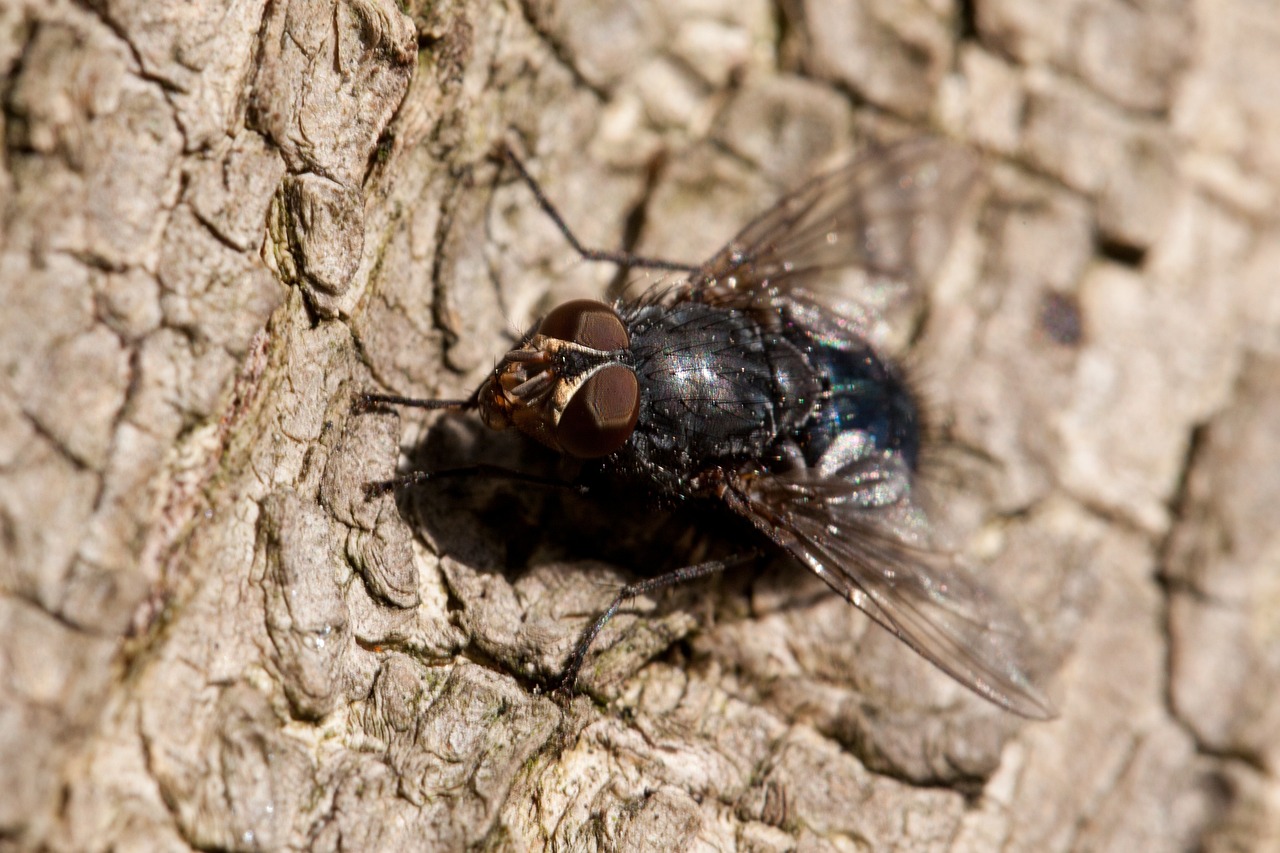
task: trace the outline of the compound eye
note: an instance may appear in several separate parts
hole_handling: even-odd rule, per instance
[[[565,453],[578,458],[587,459],[603,457],[621,448],[633,431],[638,418],[640,399],[637,377],[629,367],[613,363],[598,370],[585,380],[569,400],[555,428],[556,439]]]
[[[539,324],[538,331],[541,335],[574,343],[591,349],[610,352],[628,348],[629,336],[618,315],[610,306],[594,300],[580,299],[561,304],[548,313]]]

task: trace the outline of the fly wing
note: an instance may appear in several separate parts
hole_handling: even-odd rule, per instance
[[[723,494],[727,503],[869,616],[947,674],[981,696],[1019,715],[1039,719],[1053,718],[1057,711],[1027,676],[1025,626],[1015,612],[970,577],[950,555],[929,548],[925,518],[911,500],[911,475],[900,454],[875,450],[858,433],[848,433],[834,444],[817,466],[779,474],[743,476]]]
[[[787,196],[754,220],[677,290],[677,298],[746,306],[803,288],[817,291],[832,271],[853,269],[863,276],[854,300],[867,306],[886,301],[883,291],[912,286],[931,278],[947,253],[959,215],[977,186],[979,169],[976,157],[964,149],[938,140],[924,138],[901,143],[871,152],[845,166],[818,177]]]

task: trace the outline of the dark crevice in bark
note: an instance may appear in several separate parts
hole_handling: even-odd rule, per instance
[[[1145,261],[1146,249],[1105,234],[1099,234],[1097,238],[1097,252],[1103,258],[1128,268],[1135,269],[1140,269]]]

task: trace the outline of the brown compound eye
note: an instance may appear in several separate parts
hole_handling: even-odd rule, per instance
[[[561,304],[548,313],[539,324],[538,333],[547,337],[559,339],[600,351],[614,351],[627,348],[629,344],[629,336],[617,313],[608,305],[594,300],[580,299]]]
[[[555,428],[555,438],[565,453],[583,460],[605,456],[621,448],[633,431],[638,418],[640,403],[638,380],[631,368],[613,363],[598,370],[585,380],[570,398]]]

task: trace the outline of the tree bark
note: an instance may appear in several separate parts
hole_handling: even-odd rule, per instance
[[[1279,12],[1257,2],[787,0],[768,2],[257,0],[212,4],[8,0],[0,9],[3,122],[0,360],[0,842],[3,849],[804,849],[1280,849],[1280,526],[1280,287]],[[1030,724],[970,697],[794,565],[745,569],[627,608],[600,638],[576,698],[562,706],[544,694],[581,630],[621,582],[690,550],[628,510],[497,482],[460,482],[367,500],[362,487],[403,467],[485,461],[548,466],[538,453],[463,416],[352,412],[358,391],[465,397],[540,312],[566,297],[601,296],[642,275],[581,262],[494,151],[513,144],[584,243],[700,262],[785,188],[881,139],[942,134],[983,153],[988,190],[927,297],[909,355],[935,423],[977,463],[941,466],[938,500],[963,552],[1031,624],[1060,719]]]

